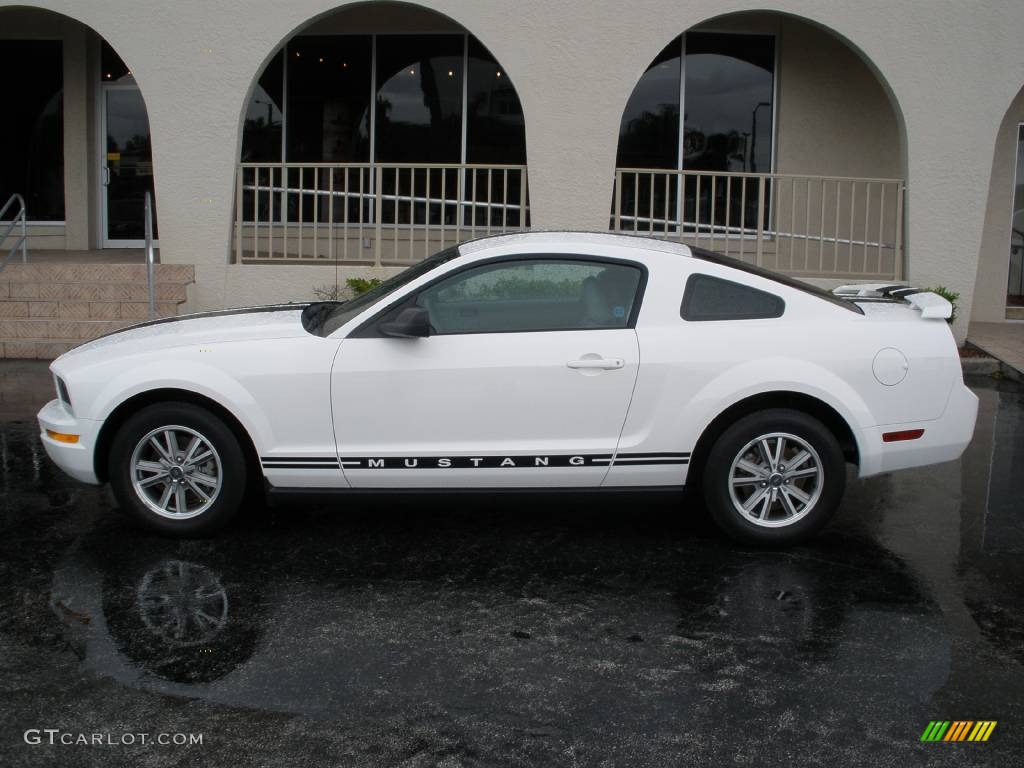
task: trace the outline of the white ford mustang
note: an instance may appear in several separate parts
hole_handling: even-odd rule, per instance
[[[895,286],[846,286],[833,294],[707,252],[651,239],[601,234],[536,232],[477,240],[442,251],[353,300],[229,310],[145,323],[81,345],[52,363],[58,397],[39,412],[42,440],[51,459],[83,483],[110,482],[122,508],[151,528],[168,534],[199,535],[217,529],[239,510],[247,490],[262,483],[272,491],[489,488],[700,488],[711,514],[724,531],[740,540],[781,544],[804,539],[828,522],[844,494],[847,462],[857,465],[860,476],[957,459],[973,435],[978,400],[964,385],[957,350],[946,321],[952,307],[940,296]]]

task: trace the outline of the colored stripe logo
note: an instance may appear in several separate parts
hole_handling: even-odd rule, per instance
[[[930,721],[920,738],[921,742],[931,742],[944,741],[949,742],[978,741],[987,741],[997,725],[997,721]]]

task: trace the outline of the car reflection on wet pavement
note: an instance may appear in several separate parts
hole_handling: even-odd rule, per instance
[[[811,544],[779,552],[741,548],[720,538],[694,502],[663,494],[381,496],[341,498],[334,505],[291,505],[256,511],[215,540],[173,541],[140,533],[121,520],[105,490],[80,486],[61,475],[42,453],[31,408],[50,386],[45,368],[21,364],[16,376],[0,374],[6,402],[0,404],[0,566],[1,764],[5,765],[293,765],[677,765],[862,764],[1011,765],[1024,758],[1024,508],[1017,485],[1024,467],[1024,390],[1009,384],[971,382],[982,401],[976,438],[960,462],[853,482],[836,521]],[[21,735],[32,727],[84,732],[188,732],[205,734],[202,746],[28,746]],[[926,724],[935,720],[998,720],[991,740],[982,744],[920,743]]]

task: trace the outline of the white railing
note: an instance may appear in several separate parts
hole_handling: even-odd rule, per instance
[[[155,301],[155,283],[154,279],[155,259],[153,240],[153,213],[151,192],[147,189],[144,196],[144,222],[145,252],[147,271],[147,287],[149,320],[156,320]]]
[[[472,238],[529,228],[529,210],[526,165],[331,163],[239,163],[236,179],[234,250],[235,262],[371,263],[375,265],[406,264],[420,260],[442,248]]]
[[[785,273],[806,277],[903,279],[903,221],[904,181],[897,179],[621,168],[616,170],[610,228],[614,230],[641,233],[703,247]]]

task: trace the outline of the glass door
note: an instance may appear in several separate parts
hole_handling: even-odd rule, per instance
[[[144,197],[146,190],[153,194],[153,169],[150,132],[145,104],[137,87],[129,85],[104,85],[102,89],[104,142],[102,160],[102,225],[103,247],[141,247],[145,244]],[[154,209],[154,241],[157,237],[156,213]]]

